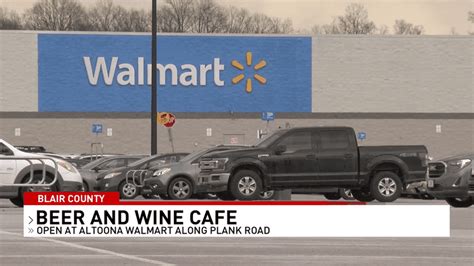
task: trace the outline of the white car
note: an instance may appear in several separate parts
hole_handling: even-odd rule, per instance
[[[23,152],[17,149],[12,145],[1,139],[0,140],[0,198],[8,198],[14,204],[18,206],[23,206],[23,192],[28,191],[81,191],[83,182],[80,174],[76,168],[71,164],[63,160],[42,155]],[[46,173],[45,184],[50,184],[54,179],[54,164],[52,160],[56,162],[58,168],[57,175],[57,181],[53,184],[49,186],[8,186],[12,184],[29,183],[31,184],[38,183],[43,179],[43,164],[39,159],[35,160],[33,158],[44,158],[46,157],[51,159],[42,160],[45,164]],[[19,159],[20,158],[32,158],[33,170],[33,180],[30,181],[30,175],[31,167],[27,160]]]

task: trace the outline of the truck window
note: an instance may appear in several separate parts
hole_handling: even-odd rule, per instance
[[[328,130],[324,131],[320,131],[320,149],[323,150],[330,150],[347,149],[349,146],[349,139],[348,135],[346,131],[338,130]]]
[[[308,150],[312,148],[311,141],[311,132],[307,131],[305,132],[296,132],[292,134],[285,137],[276,144],[276,146],[281,145],[285,145],[286,147],[286,152],[284,153],[293,153],[297,151],[306,150]]]

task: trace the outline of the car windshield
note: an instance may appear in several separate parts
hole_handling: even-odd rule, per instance
[[[83,166],[82,165],[82,169],[91,169],[97,166],[108,159],[109,158],[103,158],[96,160],[88,163]]]
[[[162,156],[163,155],[153,155],[155,156],[151,156],[145,157],[130,164],[128,165],[131,167],[133,167],[141,165],[141,164],[149,161],[155,158]]]
[[[267,147],[271,144],[277,139],[284,134],[287,130],[279,130],[256,143],[253,147]]]

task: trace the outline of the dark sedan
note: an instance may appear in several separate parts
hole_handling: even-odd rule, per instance
[[[133,163],[128,166],[114,169],[99,174],[97,178],[97,184],[94,189],[101,191],[119,191],[121,199],[132,199],[141,194],[140,188],[136,186],[131,182],[126,182],[126,173],[132,170],[145,170],[155,166],[175,163],[179,161],[189,153],[170,153],[168,154],[156,155],[144,158]]]
[[[90,191],[96,186],[97,178],[99,174],[116,168],[125,167],[131,164],[136,161],[141,159],[145,157],[145,155],[119,155],[115,156],[111,156],[102,158],[91,162],[85,165],[79,169],[79,173],[80,173],[84,183],[83,188],[84,191]]]

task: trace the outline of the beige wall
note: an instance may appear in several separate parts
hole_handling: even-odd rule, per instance
[[[313,112],[395,112],[410,113],[414,112],[437,113],[474,113],[474,85],[473,81],[474,43],[474,36],[360,36],[326,35],[313,38]]]
[[[0,31],[0,112],[5,111],[38,111],[38,69],[37,38],[36,34],[23,32]]]
[[[106,152],[127,153],[149,153],[149,119],[0,119],[0,136],[11,143],[18,145],[43,145],[49,150],[56,152],[90,152],[90,142],[104,142]],[[324,119],[294,119],[288,120],[278,119],[269,124],[269,129],[273,130],[280,126],[284,127],[287,121],[292,127],[299,126],[352,126],[357,131],[367,132],[367,140],[360,143],[362,145],[399,145],[422,144],[427,146],[431,155],[438,158],[461,153],[474,152],[474,120],[470,119]],[[223,134],[245,134],[245,144],[252,144],[256,142],[257,130],[266,128],[266,123],[258,119],[179,119],[172,131],[176,151],[191,151],[212,145],[223,144]],[[165,128],[159,127],[159,152],[171,152],[171,147],[168,138],[168,133]],[[97,137],[90,132],[92,123],[102,123],[105,128],[113,128],[113,137],[108,137],[103,134]],[[14,128],[21,128],[21,137],[14,137]],[[206,137],[206,128],[212,128],[212,137]],[[436,133],[436,125],[441,125],[442,133]]]

